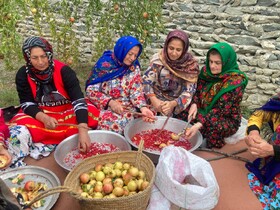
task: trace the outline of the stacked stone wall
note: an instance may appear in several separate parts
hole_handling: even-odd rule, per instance
[[[270,97],[280,91],[280,0],[166,0],[163,6],[163,17],[166,30],[157,40],[145,49],[147,55],[150,56],[159,50],[163,45],[167,33],[171,30],[176,28],[184,30],[189,34],[190,40],[190,50],[198,60],[201,67],[204,65],[206,53],[210,46],[221,41],[230,43],[234,48],[238,55],[238,61],[240,68],[249,76],[249,82],[244,95],[242,104],[250,109],[253,109],[264,103]],[[74,24],[77,36],[81,41],[80,51],[81,53],[81,62],[91,61],[92,53],[94,51],[93,44],[94,38],[96,31],[93,26],[92,31],[88,34],[82,20]],[[35,35],[32,19],[29,19],[19,24],[19,31],[26,36]],[[145,70],[148,64],[148,59],[144,59],[141,62]],[[81,14],[83,11],[83,5],[81,5]]]

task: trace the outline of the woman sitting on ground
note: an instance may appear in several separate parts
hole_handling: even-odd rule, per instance
[[[194,96],[190,110],[183,111],[179,117],[187,121],[189,115],[196,118],[192,121],[196,123],[186,132],[186,137],[190,138],[196,134],[200,130],[203,136],[206,140],[206,146],[210,148],[214,147],[219,148],[223,147],[225,144],[224,138],[228,137],[236,133],[241,123],[241,111],[240,104],[242,100],[243,93],[248,81],[247,76],[241,71],[239,69],[237,62],[237,57],[233,48],[229,44],[221,42],[213,45],[208,51],[206,59],[206,66],[203,67],[200,73],[196,92]]]
[[[199,69],[197,61],[194,58],[188,51],[189,47],[189,40],[188,35],[183,31],[179,30],[175,30],[168,33],[164,46],[160,52],[155,54],[150,61],[150,65],[143,77],[144,91],[148,101],[158,113],[169,116],[178,114],[188,107],[196,90],[196,84],[198,77]]]
[[[149,121],[154,119],[154,115],[151,110],[147,106],[144,96],[140,71],[140,66],[138,59],[142,51],[142,46],[138,40],[131,36],[123,36],[116,43],[113,51],[105,51],[100,59],[96,62],[86,83],[86,94],[89,99],[97,108],[101,110],[99,121],[98,129],[114,131],[118,133],[123,134],[124,129],[128,122],[133,119],[134,115],[138,116],[137,112],[141,112],[145,121]]]
[[[39,150],[44,153],[46,146],[48,151],[53,149],[54,145],[59,144],[62,140],[71,135],[78,133],[78,146],[81,151],[88,151],[90,144],[90,139],[88,132],[88,128],[96,128],[98,121],[99,111],[90,103],[88,104],[85,100],[75,73],[70,67],[59,61],[53,59],[53,52],[52,47],[47,40],[41,37],[29,37],[24,43],[22,49],[26,64],[20,68],[16,75],[16,86],[21,106],[21,110],[11,119],[10,124],[25,125],[31,134],[33,143],[42,143]]]
[[[260,108],[254,111],[254,112],[250,117],[248,121],[247,133],[248,135],[245,139],[249,149],[250,153],[257,158],[253,163],[247,163],[246,166],[251,173],[248,174],[249,184],[250,188],[258,198],[262,204],[263,209],[278,209],[280,205],[280,191],[279,187],[280,179],[280,92],[278,95],[272,98],[264,105]],[[270,141],[263,139],[260,134],[262,127],[264,123],[270,123],[271,127],[274,132]]]

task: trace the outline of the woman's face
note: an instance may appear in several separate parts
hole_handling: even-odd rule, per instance
[[[184,44],[182,40],[175,38],[171,40],[168,44],[167,49],[167,53],[170,60],[176,60],[180,58],[183,52]]]
[[[125,65],[130,66],[136,59],[139,53],[140,48],[138,47],[140,46],[134,46],[127,54],[124,59],[123,62]]]
[[[31,63],[35,69],[42,71],[48,68],[49,64],[49,62],[46,54],[42,48],[38,47],[35,47],[31,49],[31,52],[30,57]]]
[[[211,72],[213,75],[218,74],[222,72],[222,60],[220,55],[218,54],[210,54],[209,57],[209,64]]]

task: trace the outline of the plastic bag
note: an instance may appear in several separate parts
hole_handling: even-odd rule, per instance
[[[247,125],[248,121],[244,118],[242,117],[240,126],[236,133],[235,134],[224,139],[227,144],[235,144],[246,137],[246,133]]]
[[[157,193],[152,193],[150,200],[149,209],[158,210],[166,209],[160,206],[161,202],[154,202],[160,198],[162,202],[167,203],[165,199],[174,204],[185,209],[195,210],[208,210],[214,208],[218,201],[219,195],[219,187],[210,163],[203,159],[193,154],[182,148],[173,146],[169,146],[162,149],[159,161],[156,167],[156,175],[155,184],[164,198],[162,198],[160,194],[154,190]]]

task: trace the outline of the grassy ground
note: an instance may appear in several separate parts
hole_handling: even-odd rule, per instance
[[[0,73],[1,77],[0,84],[0,99],[1,97],[0,103],[0,107],[15,106],[19,105],[19,101],[16,89],[15,80],[15,76],[17,71],[20,67],[21,65],[16,66],[15,64],[13,68],[8,68],[4,65],[3,60],[0,60]],[[81,85],[82,90],[84,90],[84,85],[87,78],[91,69],[91,66],[81,65],[79,66],[74,66],[73,68],[76,72]]]

